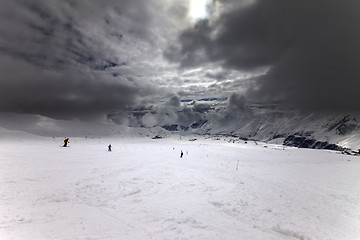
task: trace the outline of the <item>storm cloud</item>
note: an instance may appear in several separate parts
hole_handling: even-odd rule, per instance
[[[334,0],[241,0],[208,0],[208,12],[206,16],[196,19],[189,19],[189,12],[192,0],[133,0],[81,1],[69,0],[59,1],[15,0],[11,1],[0,1],[0,112],[8,112],[38,114],[59,119],[80,119],[101,118],[113,113],[123,116],[136,107],[171,100],[160,112],[164,114],[180,107],[181,100],[205,98],[230,98],[231,106],[240,111],[244,107],[242,103],[261,102],[282,102],[304,110],[360,110],[360,98],[358,94],[360,87],[360,71],[356,64],[360,61],[360,30],[357,25],[360,20],[360,2],[353,0],[342,1]],[[153,126],[160,118],[148,114],[144,125]],[[207,112],[199,104],[196,113]],[[176,118],[171,115],[169,122]]]
[[[157,86],[150,81],[152,74],[157,71],[161,62],[154,63],[154,59],[162,55],[158,53],[166,37],[172,31],[162,31],[168,27],[161,23],[162,15],[157,12],[162,9],[163,14],[173,13],[178,15],[182,12],[174,7],[170,8],[163,5],[162,1],[145,1],[139,0],[103,1],[48,1],[32,0],[28,1],[17,0],[0,2],[0,111],[40,114],[58,118],[85,118],[113,111],[121,111],[127,109],[142,99],[158,94]]]
[[[238,4],[242,1],[221,1],[225,10],[214,20],[204,20],[182,32],[178,39],[180,43],[175,43],[163,54],[171,61],[179,62],[180,68],[199,66],[211,63],[220,65],[227,69],[250,72],[264,72],[253,80],[254,84],[247,90],[247,98],[259,101],[280,101],[305,110],[360,110],[360,98],[358,93],[360,88],[360,72],[357,65],[360,61],[360,30],[358,26],[360,5],[359,1],[317,0],[319,1],[303,0],[290,1],[282,0],[258,0],[245,4]]]

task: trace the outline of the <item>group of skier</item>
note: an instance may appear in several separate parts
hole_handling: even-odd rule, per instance
[[[69,138],[65,138],[64,140],[64,144],[63,147],[67,147],[68,143],[70,143],[69,140]],[[108,151],[110,151],[111,153],[112,149],[111,151],[112,146],[110,143],[108,146]]]
[[[67,147],[67,146],[70,142],[69,143],[69,138],[65,138],[64,140],[64,144],[63,147]],[[112,146],[110,143],[108,146],[108,151],[111,152],[112,150]],[[183,152],[181,149],[180,158],[184,157],[183,156]]]

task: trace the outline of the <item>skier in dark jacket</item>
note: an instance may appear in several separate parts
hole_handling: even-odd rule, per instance
[[[183,151],[181,150],[180,158],[184,157],[183,156]]]
[[[108,146],[108,151],[111,151],[111,147],[112,147],[110,143]]]
[[[67,145],[69,142],[69,138],[65,138],[63,147],[67,147]]]

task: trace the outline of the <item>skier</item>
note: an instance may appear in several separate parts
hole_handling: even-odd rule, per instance
[[[110,143],[108,146],[108,151],[112,152],[111,151],[111,147],[112,147]]]
[[[181,150],[180,158],[184,157],[183,156],[183,151]]]
[[[69,142],[69,138],[65,138],[63,147],[67,147],[67,145]]]

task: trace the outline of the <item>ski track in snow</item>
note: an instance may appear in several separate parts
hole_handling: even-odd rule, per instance
[[[275,145],[235,143],[205,139],[192,142],[174,139],[118,138],[113,137],[102,139],[70,138],[70,148],[61,147],[62,139],[40,138],[19,141],[15,139],[0,139],[0,239],[56,239],[60,240],[77,239],[81,240],[90,239],[221,239],[292,239],[296,240],[333,239],[360,239],[360,158],[344,155],[336,152],[289,148]],[[114,147],[112,152],[106,151],[109,143]],[[180,150],[184,151],[184,157],[180,159]],[[236,170],[237,160],[240,168]]]

